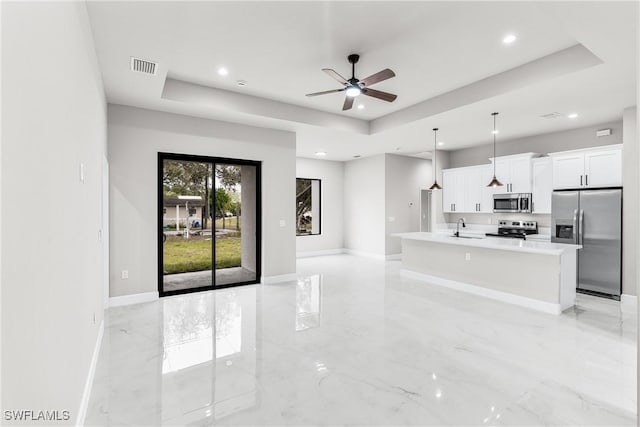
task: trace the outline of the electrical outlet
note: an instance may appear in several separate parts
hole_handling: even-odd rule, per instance
[[[279,222],[279,226],[281,227],[285,227],[286,225],[286,224],[285,220],[282,220],[282,218]]]
[[[389,223],[390,222],[395,222],[395,217],[391,216],[388,218]]]
[[[84,164],[82,163],[80,163],[80,182],[83,183],[84,183]]]
[[[465,259],[466,261],[470,261],[471,257],[471,255],[468,251],[466,254],[465,252]]]
[[[96,324],[96,314],[97,313],[93,312],[93,324]]]
[[[128,270],[122,270],[121,275],[121,279],[127,279],[129,278],[129,274]]]

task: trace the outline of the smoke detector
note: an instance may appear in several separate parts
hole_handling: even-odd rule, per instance
[[[563,116],[562,115],[562,114],[558,112],[553,112],[545,114],[539,116],[546,119],[555,119]]]
[[[152,61],[144,60],[139,58],[131,57],[130,60],[130,65],[131,71],[152,75],[154,76],[157,75],[157,63]]]

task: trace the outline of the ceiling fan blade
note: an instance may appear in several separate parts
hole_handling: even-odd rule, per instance
[[[341,92],[345,90],[345,88],[340,88],[342,89],[337,89],[319,92],[308,94],[305,95],[308,97],[312,97],[326,94],[333,93]]]
[[[355,97],[351,97],[347,96],[343,105],[343,111],[345,111],[351,109],[353,105]]]
[[[393,77],[395,77],[395,73],[389,69],[385,69],[381,71],[363,79],[359,81],[366,86],[370,86]]]
[[[393,102],[397,97],[397,95],[385,92],[367,88],[364,88],[362,91],[363,94],[369,96],[389,102]]]
[[[339,82],[343,84],[347,84],[348,80],[334,70],[326,68],[321,70]]]

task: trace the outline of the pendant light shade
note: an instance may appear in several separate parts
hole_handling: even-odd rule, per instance
[[[442,188],[437,182],[437,172],[436,168],[437,162],[437,134],[438,128],[433,128],[434,134],[434,141],[433,162],[433,168],[434,182],[429,189],[433,191],[442,189]]]
[[[493,119],[493,171],[494,171],[492,179],[487,186],[493,188],[503,186],[503,184],[497,179],[496,174],[496,133],[497,135],[496,126],[496,117],[499,113],[497,112],[492,113]]]

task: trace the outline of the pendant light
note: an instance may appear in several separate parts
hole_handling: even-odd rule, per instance
[[[487,187],[494,187],[492,188],[503,186],[503,185],[496,177],[496,136],[497,132],[496,127],[496,117],[499,113],[497,112],[492,113],[493,119],[493,171],[494,169],[493,177]]]
[[[439,190],[443,188],[437,183],[437,171],[436,167],[437,163],[437,134],[438,128],[433,128],[434,134],[434,141],[433,162],[433,168],[434,182],[430,188],[429,186],[429,190]]]

